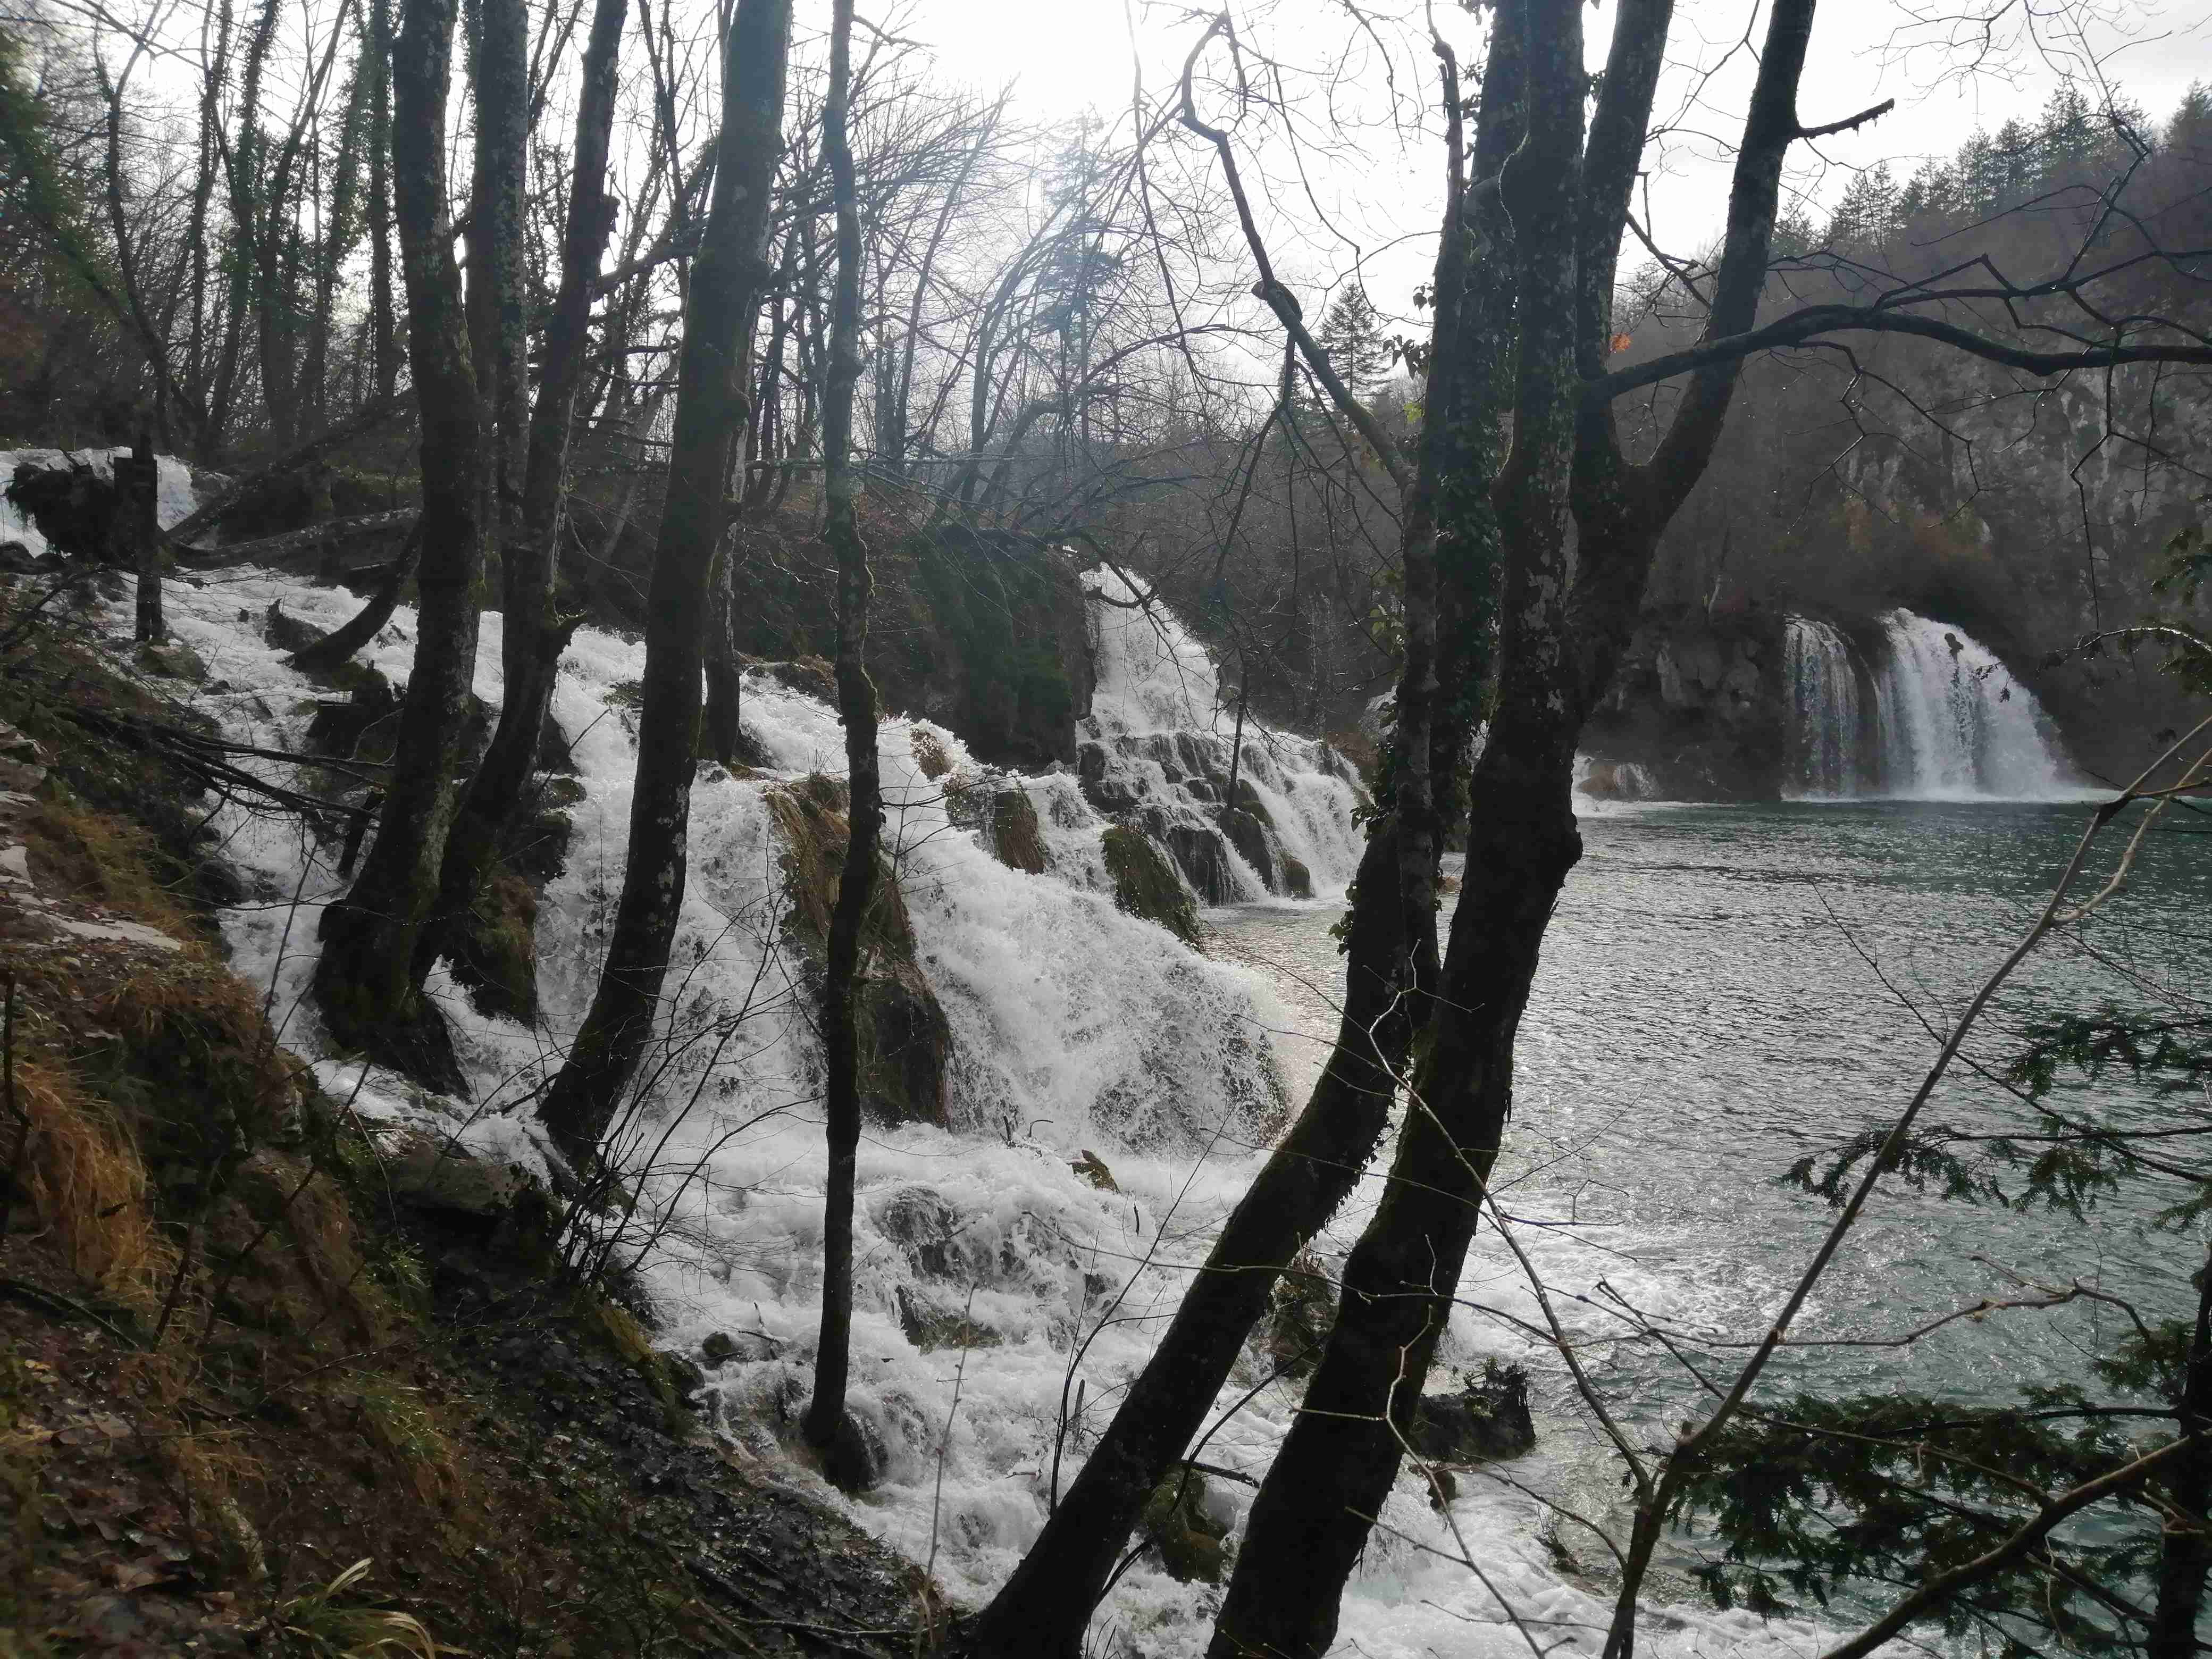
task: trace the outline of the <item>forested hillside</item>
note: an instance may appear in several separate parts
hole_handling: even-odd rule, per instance
[[[2212,1311],[2203,1110],[2211,650],[2212,94],[2145,112],[2114,89],[2106,12],[1969,0],[1963,20],[1904,9],[1887,45],[1836,0],[1737,0],[1727,30],[1666,0],[1129,9],[1127,76],[1081,108],[976,81],[968,1],[677,0],[37,0],[0,27],[0,1653],[955,1654],[963,1659],[1868,1654],[1972,1635],[2006,1655],[2192,1659],[2212,1632]],[[1914,171],[1880,160],[1917,51],[1954,86],[2047,101]],[[1646,216],[1691,128],[1711,189],[1666,227]],[[1865,108],[1830,107],[1844,40],[1878,71]]]

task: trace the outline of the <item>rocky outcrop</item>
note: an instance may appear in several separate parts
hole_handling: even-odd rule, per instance
[[[1789,690],[1784,675],[1784,619],[1780,613],[1756,611],[1711,617],[1687,610],[1648,613],[1631,641],[1611,690],[1586,726],[1582,746],[1596,762],[1584,782],[1586,793],[1625,796],[1644,793],[1670,799],[1741,800],[1776,799],[1779,793],[1785,754]]]
[[[879,860],[875,890],[861,925],[862,969],[856,1006],[862,1109],[878,1121],[946,1123],[945,1075],[951,1054],[951,1025],[920,968],[911,923],[890,866]],[[848,840],[849,798],[845,782],[818,775],[769,789],[765,799],[784,848],[781,860],[789,904],[783,925],[784,939],[798,951],[810,981],[824,972],[828,933]]]
[[[1030,770],[1075,759],[1078,720],[1089,713],[1096,681],[1083,592],[1073,559],[1048,542],[1009,532],[947,526],[872,546],[870,562],[875,586],[867,666],[887,708],[932,720],[959,732],[972,755],[988,764]],[[748,655],[783,660],[828,650],[835,638],[834,562],[811,537],[795,540],[791,526],[781,522],[741,526],[735,543],[737,646]]]

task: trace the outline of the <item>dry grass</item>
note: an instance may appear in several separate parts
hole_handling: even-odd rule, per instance
[[[44,886],[101,906],[188,944],[199,939],[185,906],[153,873],[160,862],[158,844],[152,834],[113,815],[92,810],[68,799],[44,799],[23,823],[33,872]]]
[[[16,1103],[28,1115],[29,1125],[19,1180],[40,1225],[54,1232],[73,1271],[106,1297],[138,1312],[151,1311],[173,1270],[177,1252],[158,1232],[150,1206],[148,1172],[133,1139],[110,1106],[83,1089],[70,1069],[34,1059],[19,1057],[15,1070]]]

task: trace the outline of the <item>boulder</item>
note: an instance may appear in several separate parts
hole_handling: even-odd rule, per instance
[[[1186,1464],[1171,1469],[1153,1490],[1142,1511],[1142,1526],[1158,1552],[1166,1571],[1178,1582],[1219,1584],[1229,1559],[1226,1521],[1215,1512],[1206,1477]]]
[[[529,1175],[516,1167],[477,1158],[450,1139],[423,1130],[404,1127],[386,1136],[383,1142],[382,1186],[393,1200],[404,1207],[486,1218],[504,1214],[532,1184]]]
[[[1140,830],[1116,824],[1104,830],[1101,847],[1108,870],[1114,880],[1115,903],[1125,912],[1164,926],[1188,943],[1195,944],[1199,936],[1195,907],[1175,869],[1157,842]]]
[[[1528,1376],[1520,1365],[1487,1361],[1481,1376],[1467,1375],[1457,1392],[1425,1395],[1416,1409],[1408,1437],[1415,1451],[1430,1462],[1466,1464],[1510,1459],[1533,1449],[1536,1437],[1528,1399]]]

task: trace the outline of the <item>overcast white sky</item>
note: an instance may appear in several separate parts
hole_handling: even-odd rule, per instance
[[[1950,153],[1977,128],[2034,114],[2064,75],[2073,76],[2096,103],[2100,78],[2162,121],[2193,80],[2212,80],[2212,0],[1822,0],[1800,106],[1808,125],[1835,119],[1893,96],[1898,110],[1862,131],[1799,149],[1797,185],[1816,204],[1831,204],[1855,168],[1888,158],[1901,178],[1927,156]],[[1163,95],[1210,9],[1162,0],[909,0],[904,32],[938,45],[946,71],[981,84],[1017,81],[1023,105],[1039,116],[1095,107],[1114,118],[1126,115],[1132,85],[1131,15],[1150,86]],[[1386,310],[1401,312],[1433,254],[1417,240],[1435,223],[1437,146],[1431,131],[1394,132],[1386,122],[1361,134],[1356,156],[1310,154],[1309,179],[1338,234],[1328,234],[1304,204],[1278,203],[1285,216],[1269,233],[1285,269],[1322,286],[1365,257],[1371,292]],[[1764,9],[1751,0],[1680,0],[1658,118],[1678,125],[1649,180],[1652,221],[1663,244],[1691,250],[1717,230],[1724,208],[1729,158],[1721,142],[1747,94],[1754,64],[1739,43],[1764,33]],[[1346,103],[1356,88],[1378,120],[1386,99],[1382,58],[1371,39],[1385,41],[1401,94],[1432,94],[1433,76],[1417,32],[1421,9],[1406,0],[1361,0],[1377,21],[1374,37],[1364,40],[1342,0],[1236,0],[1239,28],[1261,48],[1311,71],[1342,61]],[[1998,15],[1980,71],[1961,75],[1960,33],[1943,17],[1965,13]],[[1476,30],[1454,0],[1436,0],[1436,12],[1472,56]],[[1614,7],[1608,0],[1588,16],[1592,65],[1601,64]],[[1374,251],[1397,235],[1418,239],[1378,257]],[[1700,86],[1698,70],[1719,70]]]

